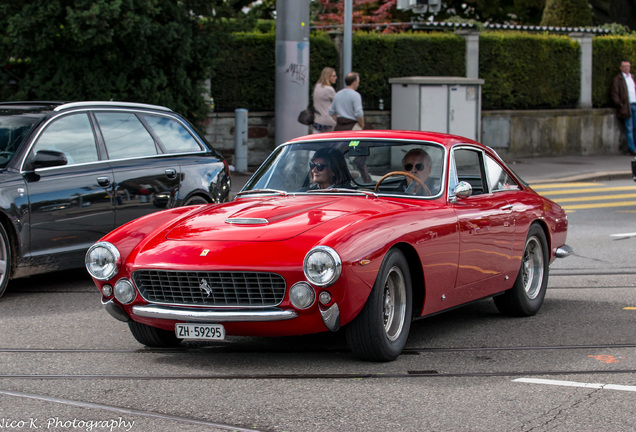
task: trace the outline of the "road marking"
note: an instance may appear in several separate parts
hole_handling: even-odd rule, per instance
[[[636,310],[636,307],[624,307],[626,308],[622,308],[625,310]]]
[[[617,385],[613,384],[591,383],[585,383],[569,381],[552,380],[544,379],[522,378],[512,380],[515,382],[520,382],[534,384],[539,384],[559,386],[589,388],[609,390],[615,390],[636,392],[636,386]]]
[[[616,194],[614,195],[588,196],[584,197],[572,197],[566,198],[554,197],[550,198],[550,199],[559,203],[566,202],[591,201],[609,200],[614,199],[636,198],[636,194]]]
[[[589,209],[596,208],[604,208],[617,207],[632,206],[636,206],[636,201],[619,201],[621,202],[602,203],[590,204],[572,205],[568,205],[560,206],[565,210]]]
[[[551,189],[556,189],[564,187],[564,183],[548,183],[546,184],[534,184],[529,185],[536,190]],[[604,183],[583,182],[575,182],[571,183],[567,185],[574,188],[579,187],[604,186]]]
[[[618,186],[616,187],[601,187],[580,189],[572,188],[565,189],[559,190],[552,190],[548,192],[542,192],[541,195],[552,196],[560,194],[567,195],[585,193],[607,192],[618,191],[632,191],[636,190],[636,186]]]
[[[636,232],[632,233],[624,233],[612,234],[609,236],[614,237],[619,237],[623,238],[636,237]]]

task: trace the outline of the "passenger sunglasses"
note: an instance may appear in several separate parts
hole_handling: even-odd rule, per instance
[[[315,167],[319,172],[324,171],[322,170],[328,166],[324,164],[317,164],[313,162],[310,162],[309,164],[310,170],[314,169]]]
[[[424,167],[424,165],[423,163],[414,164],[417,171],[422,171]],[[405,172],[406,171],[411,171],[414,165],[409,163],[409,164],[404,165]]]

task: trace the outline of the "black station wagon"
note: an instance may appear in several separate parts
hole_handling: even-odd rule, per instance
[[[184,118],[165,107],[133,103],[111,102],[12,102],[0,104],[0,296],[4,293],[10,279],[34,274],[83,266],[86,250],[98,239],[120,225],[155,211],[178,206],[227,201],[231,199],[229,172],[227,162]]]

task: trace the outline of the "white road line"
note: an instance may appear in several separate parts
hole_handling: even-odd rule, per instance
[[[636,237],[636,232],[632,233],[628,233],[616,234],[612,234],[609,236],[614,237],[626,237],[624,238],[631,237]]]
[[[561,386],[576,387],[600,389],[609,390],[615,390],[636,392],[636,386],[617,385],[613,384],[591,383],[584,383],[569,381],[550,380],[546,379],[522,378],[512,380],[515,382],[521,382],[533,384],[539,384]]]

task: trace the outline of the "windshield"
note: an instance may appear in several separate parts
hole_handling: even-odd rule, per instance
[[[320,191],[337,192],[349,190],[360,191],[370,191],[383,194],[433,197],[441,195],[443,182],[444,147],[436,143],[405,141],[385,141],[366,139],[368,140],[326,141],[307,142],[284,145],[276,149],[244,187],[243,191],[272,190],[290,193],[310,193]]]
[[[21,143],[28,134],[33,125],[39,121],[47,113],[40,110],[29,109],[25,110],[10,108],[11,109],[0,108],[0,168],[4,168],[11,159]]]

